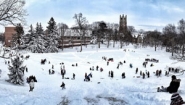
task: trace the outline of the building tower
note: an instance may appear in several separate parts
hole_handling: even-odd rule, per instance
[[[119,33],[121,33],[126,34],[127,30],[127,15],[124,16],[124,14],[121,16],[120,14],[120,18],[119,29]]]

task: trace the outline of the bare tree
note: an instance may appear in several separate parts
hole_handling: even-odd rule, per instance
[[[107,29],[106,34],[107,32],[106,36],[107,34],[107,39],[108,43],[107,47],[109,47],[110,41],[111,40],[113,40],[113,47],[115,47],[115,41],[117,41],[118,40],[117,35],[117,31],[119,27],[120,26],[116,23],[107,23]]]
[[[145,31],[143,29],[139,29],[141,30],[138,30],[138,33],[141,35],[143,35]]]
[[[153,47],[154,45],[155,50],[155,52],[157,48],[160,43],[160,41],[161,33],[159,31],[155,30],[153,31],[148,31],[144,34],[146,34],[143,41],[144,41],[145,44],[148,44]]]
[[[134,26],[128,26],[127,29],[127,31],[131,33],[131,36],[135,31],[136,33],[136,30]]]
[[[101,37],[102,38],[103,38],[107,29],[106,30],[107,26],[106,23],[104,21],[100,21],[102,22],[99,22],[98,33],[98,39],[97,37],[98,44],[98,48],[100,48]]]
[[[81,46],[80,53],[82,50],[82,45],[84,37],[85,36],[87,32],[88,22],[85,17],[83,17],[82,13],[78,13],[80,14],[75,14],[73,18],[75,19],[76,25],[78,27],[74,28],[76,32],[80,35],[81,39]]]
[[[61,42],[62,44],[62,50],[63,52],[64,44],[64,37],[65,33],[68,28],[68,26],[64,23],[59,23],[58,26],[59,31],[61,38],[59,39],[63,42]]]
[[[181,47],[182,51],[181,49],[182,54],[182,58],[184,58],[185,46],[185,21],[182,19],[181,19],[178,24],[178,28],[180,37],[181,40],[179,40],[181,44],[182,48]]]
[[[171,46],[171,49],[172,55],[173,57],[175,43],[175,39],[177,35],[176,29],[175,25],[169,24],[163,28],[163,34],[167,37],[165,38],[169,41],[168,42],[166,46],[169,46],[167,45]]]
[[[23,8],[25,4],[25,0],[1,0],[0,3],[0,24],[3,25],[11,24],[16,25],[15,23],[20,23],[25,24],[25,20],[24,16],[26,16],[27,15],[25,9]]]

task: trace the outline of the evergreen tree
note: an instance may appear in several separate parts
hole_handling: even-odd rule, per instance
[[[44,33],[43,30],[41,23],[39,25],[37,22],[36,26],[35,31],[36,32],[31,35],[31,34],[30,32],[31,38],[30,36],[31,39],[29,43],[29,45],[28,49],[32,51],[30,52],[37,53],[42,53],[46,52],[46,42],[45,37],[43,33]]]
[[[19,48],[22,43],[23,43],[22,38],[23,34],[24,36],[24,31],[22,25],[20,23],[16,25],[18,26],[15,27],[16,34],[14,35],[13,36],[12,45],[11,45],[13,49],[21,49]]]
[[[23,85],[24,83],[24,71],[26,67],[27,66],[22,66],[23,62],[23,60],[18,56],[17,56],[13,59],[11,59],[11,66],[10,64],[8,68],[10,72],[10,74],[8,74],[9,78],[7,81],[11,83],[16,84]]]
[[[31,23],[30,28],[28,31],[28,34],[24,35],[24,38],[27,40],[24,40],[24,44],[27,45],[28,48],[29,43],[32,41],[35,34],[34,35],[34,30],[32,25]]]
[[[46,47],[47,46],[46,50],[47,48],[46,52],[48,52],[49,54],[49,52],[53,53],[54,52],[58,52],[58,49],[59,43],[58,43],[60,36],[57,31],[57,28],[56,23],[53,18],[52,16],[49,22],[48,21],[47,31],[46,39],[47,41]]]
[[[51,17],[50,21],[48,23],[49,25],[47,27],[48,34],[50,34],[56,32],[56,23],[53,17]]]

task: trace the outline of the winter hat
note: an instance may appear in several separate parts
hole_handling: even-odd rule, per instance
[[[176,79],[176,76],[174,75],[172,75],[172,79]]]

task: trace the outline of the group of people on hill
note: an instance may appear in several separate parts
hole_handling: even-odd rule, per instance
[[[179,96],[178,89],[180,85],[180,81],[182,80],[176,78],[176,77],[174,74],[172,77],[172,81],[171,81],[169,86],[168,87],[164,87],[162,86],[157,88],[157,92],[167,92],[172,93],[171,100],[171,104],[169,105],[180,105],[185,103],[180,95]],[[27,81],[30,85],[30,90],[28,91],[33,91],[34,87],[34,82],[37,82],[36,78],[34,77],[36,76],[29,76],[31,77],[27,78]],[[63,79],[64,79],[64,75],[66,74],[64,62],[63,64],[62,62],[61,67],[61,74]],[[150,75],[149,71],[144,72],[140,71],[140,77],[141,75],[144,80],[146,74],[149,79]],[[87,73],[85,73],[85,77],[84,81],[90,81],[90,78],[92,78],[92,73],[91,73],[87,75]],[[180,69],[169,68],[168,72],[165,73],[165,75],[169,74],[169,72],[178,72],[179,70]],[[157,76],[161,76],[162,72],[162,70],[156,70],[155,75]],[[109,71],[109,77],[113,78],[114,77],[114,73],[111,69],[111,71]],[[118,63],[117,69],[119,69],[119,66],[123,64],[124,63],[126,63],[125,59],[123,63],[121,62]],[[98,71],[100,67],[100,70],[102,73],[103,69],[103,68],[98,66],[96,66],[96,70]],[[122,79],[126,78],[125,73],[124,71],[121,75]],[[62,84],[59,86],[63,88],[61,89],[65,89],[65,84],[63,81]],[[146,60],[144,63],[143,61],[143,65],[146,69],[146,66],[148,63]],[[112,59],[108,59],[107,63],[107,67],[109,65],[109,61],[114,60]],[[102,59],[106,61],[107,59],[107,57],[102,57]],[[137,67],[136,69],[136,75],[139,71]],[[72,66],[78,66],[77,63],[76,64],[72,64]],[[71,79],[75,79],[75,75],[73,72],[73,78]],[[134,67],[133,66],[130,62],[130,68]],[[93,67],[89,69],[92,70],[94,70],[94,65]],[[153,65],[153,63],[151,63],[151,68]],[[52,64],[52,69],[54,69],[54,67]],[[53,72],[49,71],[49,74]],[[159,61],[155,60],[153,60],[157,62]],[[41,61],[44,62],[44,61],[45,60]]]

